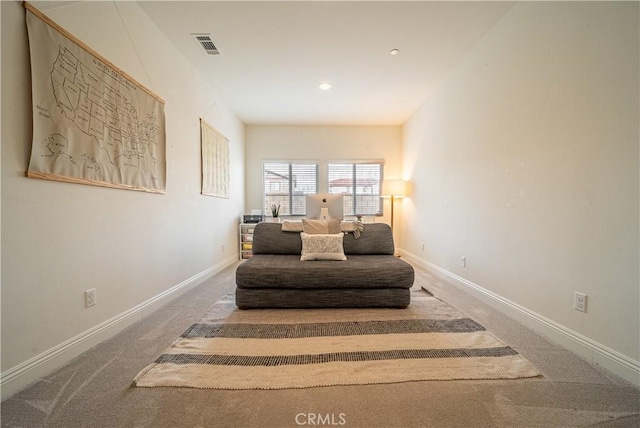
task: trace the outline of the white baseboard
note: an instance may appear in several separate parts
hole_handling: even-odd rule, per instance
[[[1,373],[0,378],[1,399],[4,400],[54,370],[61,367],[79,355],[118,333],[127,327],[147,316],[183,292],[199,284],[237,261],[237,254],[205,270],[159,294],[72,338],[24,362]]]
[[[583,358],[608,370],[637,386],[640,386],[640,362],[632,359],[535,312],[486,289],[472,282],[415,255],[405,251],[401,251],[402,256],[410,261],[431,271],[442,278],[451,281],[457,286],[471,292],[476,297],[500,311],[508,315],[535,331],[549,338],[560,345],[577,354]]]

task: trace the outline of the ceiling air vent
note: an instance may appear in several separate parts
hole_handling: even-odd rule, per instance
[[[192,34],[202,47],[207,54],[212,55],[219,55],[220,53],[214,44],[209,34]]]

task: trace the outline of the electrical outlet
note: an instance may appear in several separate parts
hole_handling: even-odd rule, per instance
[[[423,241],[421,244],[421,250],[424,251],[425,249],[425,245]]]
[[[86,308],[93,307],[96,303],[96,290],[94,287],[93,289],[87,290],[85,292],[85,304]]]
[[[223,254],[225,250],[225,246],[223,244],[221,247],[221,251]]]
[[[586,312],[587,300],[587,295],[576,291],[574,294],[574,309],[575,309],[582,312]]]
[[[466,267],[466,256],[462,256],[461,259],[461,265],[462,267]]]

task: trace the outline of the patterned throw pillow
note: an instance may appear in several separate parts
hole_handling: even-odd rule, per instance
[[[301,231],[302,248],[301,259],[303,261],[314,260],[328,260],[343,261],[347,259],[344,253],[343,241],[344,233],[330,234],[309,234]]]

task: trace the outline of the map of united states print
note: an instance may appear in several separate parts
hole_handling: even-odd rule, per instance
[[[105,73],[101,77],[92,72],[65,48],[60,47],[59,55],[53,65],[51,76],[52,87],[57,106],[61,108],[66,118],[74,123],[79,130],[88,136],[96,139],[106,153],[112,165],[123,158],[131,166],[138,166],[146,171],[152,170],[153,165],[146,165],[150,144],[157,144],[158,131],[154,116],[146,117],[141,121],[138,116],[136,108],[129,102],[136,87],[129,88]]]
[[[165,150],[164,103],[130,77],[68,34],[54,23],[28,9],[27,18],[31,50],[34,121],[34,134],[31,159],[28,175],[34,177],[157,192],[163,192],[165,187]]]

